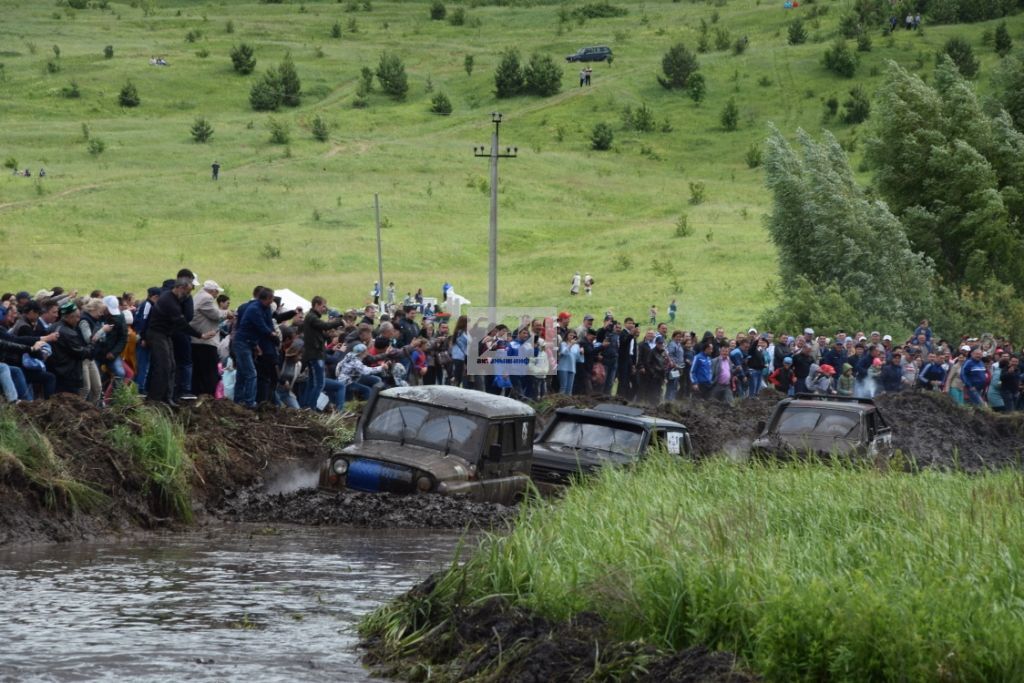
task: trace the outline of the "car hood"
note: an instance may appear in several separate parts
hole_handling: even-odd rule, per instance
[[[442,452],[414,445],[402,445],[398,442],[375,440],[368,440],[345,448],[342,453],[351,458],[365,458],[419,469],[430,473],[439,481],[467,479],[475,470],[465,458],[454,454],[446,455]]]
[[[792,451],[799,453],[810,452],[828,455],[829,454],[843,455],[856,451],[861,446],[858,438],[835,437],[826,435],[802,434],[772,434],[774,435],[760,437],[755,445],[769,450],[778,449]]]
[[[579,449],[575,450],[558,445],[541,442],[534,444],[533,453],[533,468],[589,472],[608,464],[617,465],[623,465],[635,462],[637,458],[607,451],[588,449]]]

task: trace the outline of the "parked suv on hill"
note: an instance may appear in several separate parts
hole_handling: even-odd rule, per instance
[[[574,475],[593,473],[605,465],[627,465],[637,462],[654,447],[661,446],[672,455],[689,455],[692,451],[690,435],[686,427],[680,423],[645,415],[641,408],[603,403],[592,409],[566,407],[558,409],[553,418],[534,443],[532,473],[535,484],[543,491],[570,483]]]
[[[802,394],[795,397],[780,400],[767,424],[762,421],[758,426],[759,435],[752,444],[752,453],[756,455],[788,455],[847,456],[882,461],[892,456],[892,431],[872,399]]]
[[[476,500],[510,504],[523,494],[529,483],[535,414],[532,408],[514,399],[448,386],[391,387],[372,394],[365,407],[352,445],[326,459],[320,470],[319,487],[325,490],[350,489],[401,494],[436,493],[443,495],[467,495]]]
[[[604,46],[593,46],[582,48],[572,55],[566,57],[566,62],[582,62],[605,61],[611,62],[613,57],[611,48]]]

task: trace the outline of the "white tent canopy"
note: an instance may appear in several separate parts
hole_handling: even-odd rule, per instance
[[[289,289],[275,289],[275,296],[280,297],[281,301],[281,305],[280,310],[285,311],[290,311],[295,309],[301,307],[304,312],[310,311],[312,306],[311,302]]]

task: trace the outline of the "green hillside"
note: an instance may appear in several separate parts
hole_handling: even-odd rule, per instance
[[[403,292],[420,286],[436,297],[446,279],[476,304],[487,301],[488,160],[474,157],[473,145],[489,144],[491,111],[503,112],[502,145],[518,146],[519,158],[500,163],[500,303],[643,315],[653,302],[663,311],[675,295],[686,327],[745,326],[765,308],[777,265],[761,219],[771,204],[759,169],[747,166],[748,150],[765,137],[769,120],[789,136],[799,127],[818,132],[828,97],[843,101],[856,83],[873,92],[889,59],[926,74],[933,69],[935,50],[953,34],[968,38],[982,62],[979,87],[984,93],[999,56],[980,39],[996,22],[902,31],[885,38],[879,25],[854,79],[839,79],[820,64],[848,2],[820,2],[785,11],[781,1],[735,0],[713,4],[620,1],[626,16],[579,21],[572,13],[581,3],[527,7],[463,5],[465,24],[430,20],[429,2],[206,3],[174,0],[109,4],[108,9],[73,10],[64,3],[3,0],[0,28],[0,156],[48,178],[0,177],[0,289],[51,286],[141,290],[187,265],[242,298],[257,283],[325,296],[335,305],[361,305],[376,277],[373,193],[380,193],[383,208],[385,277]],[[595,64],[591,87],[577,87],[578,66],[565,63],[561,94],[495,100],[493,75],[503,48],[519,47],[524,63],[534,51],[562,59],[584,45],[612,45],[615,62]],[[680,40],[695,50],[702,20],[709,26],[711,52],[699,56],[708,85],[706,101],[697,106],[685,92],[664,90],[655,79],[667,48]],[[302,82],[302,105],[270,114],[251,111],[248,98],[252,83],[290,52]],[[375,87],[366,108],[353,108],[361,67],[375,68],[384,49],[402,57],[409,77],[409,97],[396,103]],[[621,111],[647,104],[659,129],[645,133],[623,130]],[[258,63],[252,76],[234,74],[228,52],[241,41],[255,46]],[[596,277],[595,296],[584,302],[568,297],[569,278],[577,268]],[[828,124],[860,162],[862,131],[835,119]],[[616,130],[612,151],[591,151],[590,130],[603,121]],[[207,118],[216,131],[208,144],[193,143],[188,129],[199,115]],[[804,18],[810,39],[803,45],[787,46],[787,25],[797,16]],[[719,116],[730,97],[739,105],[739,130],[725,132]],[[270,117],[290,126],[290,144],[270,144],[267,128]],[[117,94],[128,79],[138,88],[141,106],[122,110]],[[430,113],[431,96],[447,93],[455,109],[449,117]],[[309,127],[318,114],[331,125],[330,141],[315,141]],[[706,201],[692,206],[690,183],[705,183]],[[715,51],[715,29],[729,31],[728,49]],[[685,213],[692,235],[677,238],[677,221]],[[82,127],[106,149],[91,155]],[[1022,19],[1010,17],[1011,35],[1020,43]],[[210,181],[210,163],[222,163],[220,182]],[[744,35],[750,44],[739,56],[732,45]],[[165,58],[169,67],[150,66],[153,56]],[[74,80],[81,97],[64,96]],[[474,58],[472,76],[464,69],[467,54]]]

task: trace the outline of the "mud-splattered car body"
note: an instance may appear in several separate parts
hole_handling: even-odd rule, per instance
[[[540,490],[546,491],[569,484],[575,476],[593,473],[603,466],[634,464],[654,447],[662,447],[672,455],[686,456],[692,452],[691,438],[686,426],[677,422],[646,415],[641,408],[603,403],[593,408],[560,408],[534,443],[532,478]]]
[[[892,454],[892,431],[872,399],[801,394],[779,401],[768,423],[759,425],[759,434],[752,444],[751,453],[756,456],[788,457],[806,455],[825,457],[839,456],[876,461],[886,461]]]
[[[519,401],[486,393],[439,385],[384,389],[373,394],[365,407],[352,445],[326,459],[321,468],[319,483],[321,489],[331,490],[350,489],[401,494],[436,493],[443,495],[466,495],[475,500],[505,503],[514,502],[526,489],[529,484],[535,417],[533,409]]]

